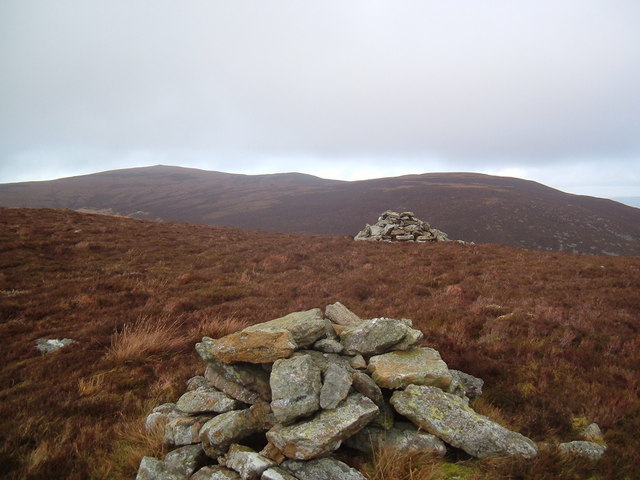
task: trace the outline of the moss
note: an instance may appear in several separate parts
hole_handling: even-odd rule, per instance
[[[443,462],[440,467],[440,470],[439,474],[443,480],[447,480],[448,479],[452,480],[457,479],[462,480],[476,478],[478,473],[474,468],[457,463],[453,463]]]

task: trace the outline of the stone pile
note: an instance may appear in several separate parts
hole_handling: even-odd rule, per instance
[[[405,212],[399,213],[388,210],[381,214],[376,224],[372,225],[367,224],[364,229],[355,236],[353,240],[362,241],[376,241],[399,242],[403,241],[414,242],[443,242],[450,241],[446,233],[436,229],[431,228],[429,224],[415,217],[414,213],[410,212]]]
[[[298,312],[216,339],[205,337],[195,348],[206,364],[204,375],[191,378],[187,383],[187,390],[176,402],[156,407],[146,419],[147,431],[164,428],[164,442],[171,450],[163,460],[145,456],[139,467],[137,480],[206,480],[233,479],[256,480],[364,480],[360,473],[338,459],[346,447],[368,454],[379,445],[407,453],[419,451],[441,456],[450,448],[461,449],[478,459],[497,454],[533,458],[537,453],[536,443],[520,434],[509,430],[473,410],[469,403],[482,393],[483,380],[449,368],[435,349],[420,346],[424,335],[406,319],[376,318],[364,321],[341,304],[327,306],[324,316],[320,309]]]

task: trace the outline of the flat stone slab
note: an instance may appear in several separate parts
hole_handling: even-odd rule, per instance
[[[370,358],[368,368],[374,381],[380,386],[384,388],[397,389],[406,387],[410,385],[425,385],[436,386],[444,389],[448,388],[452,381],[452,377],[446,364],[441,358],[439,352],[431,348],[423,347],[377,355]]]
[[[211,419],[204,424],[199,432],[199,440],[202,441],[203,447],[208,456],[214,458],[225,453],[230,445],[264,429],[260,421],[250,409],[232,411],[221,414]]]
[[[347,327],[340,334],[340,340],[345,348],[345,353],[352,355],[360,354],[365,356],[374,355],[386,352],[390,350],[410,348],[418,343],[422,338],[422,332],[413,329],[405,321],[385,318],[376,318],[369,320],[365,320],[354,326]]]
[[[270,378],[272,397],[271,408],[277,420],[282,423],[289,423],[301,417],[307,416],[320,409],[320,393],[322,385],[321,370],[308,354],[287,359],[278,360],[273,365]]]
[[[171,446],[181,446],[199,443],[199,433],[200,429],[206,422],[212,418],[211,415],[205,415],[203,416],[192,416],[175,418],[166,424],[164,434],[164,444]]]
[[[598,443],[587,441],[574,441],[572,442],[563,443],[558,446],[560,452],[566,455],[588,459],[589,461],[598,462],[608,448],[606,446]]]
[[[312,418],[289,426],[275,425],[266,435],[268,440],[288,458],[302,460],[306,460],[326,455],[339,448],[343,440],[354,434],[366,425],[378,415],[379,409],[371,400],[359,393],[353,393],[334,409],[322,411]]]
[[[208,361],[205,373],[206,379],[216,388],[224,392],[231,397],[242,402],[252,404],[260,400],[271,401],[271,393],[269,381],[269,373],[259,366],[245,363],[226,364],[214,358]]]
[[[333,458],[322,458],[313,460],[307,461],[286,460],[281,467],[290,472],[300,480],[366,480],[366,478],[357,470],[338,460]]]
[[[264,332],[285,330],[290,332],[292,338],[297,348],[302,348],[310,346],[317,340],[325,336],[327,332],[327,324],[320,309],[315,308],[307,311],[293,312],[283,317],[266,322],[250,326],[244,329],[243,332]]]
[[[351,311],[349,309],[339,302],[329,305],[325,309],[325,313],[326,317],[334,323],[341,325],[348,326],[353,326],[358,324],[363,321],[360,317]]]
[[[202,357],[214,357],[225,363],[241,362],[254,363],[271,363],[278,359],[290,357],[297,347],[290,332],[284,329],[264,329],[244,330],[230,334],[222,338],[215,340],[205,337],[202,343],[195,345]],[[206,352],[200,353],[206,348]]]
[[[341,367],[335,364],[331,364],[326,371],[320,392],[320,407],[323,409],[334,409],[340,402],[346,398],[350,390],[352,382],[351,374]]]
[[[199,387],[182,395],[177,401],[176,406],[184,412],[191,413],[213,412],[218,413],[222,413],[241,408],[242,403],[232,398],[223,392],[211,387]]]
[[[244,480],[255,480],[259,479],[263,472],[269,468],[276,466],[275,462],[264,457],[250,448],[242,445],[232,444],[225,456],[220,458],[220,463],[233,470],[239,473],[240,477]]]
[[[464,399],[435,387],[410,385],[403,391],[395,391],[391,398],[391,403],[395,410],[421,428],[443,440],[454,447],[459,448],[478,458],[484,458],[496,454],[534,458],[537,454],[537,448],[534,442],[519,433],[508,430],[490,419],[477,413],[468,406]]]
[[[179,473],[187,477],[193,474],[196,470],[210,462],[202,448],[201,444],[193,444],[178,448],[168,453],[164,458],[164,462],[168,469],[174,472]]]
[[[379,428],[368,426],[346,440],[345,444],[350,447],[362,452],[370,454],[375,449],[380,447],[392,449],[407,454],[422,452],[440,456],[446,455],[446,447],[442,440],[431,434],[419,430],[414,424],[406,422],[396,422],[390,429],[386,430]]]
[[[140,464],[136,477],[136,480],[183,480],[186,478],[182,473],[172,471],[164,462],[152,457],[143,457]]]
[[[202,468],[192,475],[188,480],[239,480],[241,479],[240,475],[236,472],[228,468],[217,465],[213,466],[206,466]]]

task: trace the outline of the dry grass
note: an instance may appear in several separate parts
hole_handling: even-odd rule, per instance
[[[321,307],[338,300],[363,317],[411,318],[425,334],[424,344],[439,350],[448,365],[485,379],[485,393],[476,408],[538,441],[574,441],[573,418],[584,417],[601,425],[609,450],[597,466],[580,467],[546,453],[527,463],[495,459],[469,464],[456,457],[446,459],[482,478],[634,478],[640,456],[640,258],[601,257],[527,251],[492,245],[400,245],[357,243],[345,238],[278,234],[170,223],[159,223],[57,210],[0,209],[0,432],[0,472],[8,479],[40,479],[133,478],[140,456],[157,452],[157,444],[136,433],[151,407],[178,398],[188,377],[202,373],[203,366],[192,345],[203,335],[215,337],[298,310]],[[40,355],[33,346],[39,337],[72,338],[79,342],[50,355]],[[432,461],[399,459],[401,475],[432,475]],[[392,467],[378,457],[379,473],[393,479]]]

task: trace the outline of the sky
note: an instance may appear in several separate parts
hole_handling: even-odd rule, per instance
[[[50,179],[121,168],[160,164],[251,174],[298,171],[323,177],[350,180],[442,171],[471,171],[531,179],[568,192],[605,197],[640,196],[640,3],[636,0],[321,0],[179,0],[1,0],[0,5],[0,183]]]

